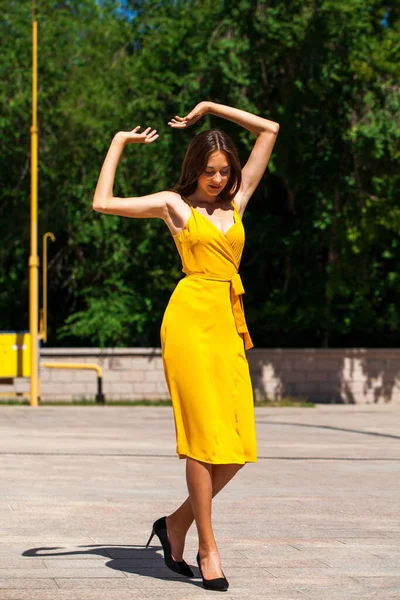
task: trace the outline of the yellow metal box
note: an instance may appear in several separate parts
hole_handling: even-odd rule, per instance
[[[29,332],[0,332],[0,378],[30,377],[30,364],[31,340]]]

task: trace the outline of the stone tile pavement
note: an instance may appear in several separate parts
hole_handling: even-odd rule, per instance
[[[203,589],[200,578],[190,580],[176,576],[164,566],[159,546],[144,549],[153,520],[173,510],[186,496],[184,465],[176,456],[172,409],[168,407],[1,407],[0,412],[0,600],[188,600],[216,595]],[[323,406],[313,408],[256,408],[259,462],[247,465],[214,501],[213,518],[224,570],[231,585],[224,599],[305,600],[400,599],[400,406],[381,405]],[[196,564],[197,538],[194,526],[188,534],[185,557],[198,576]]]

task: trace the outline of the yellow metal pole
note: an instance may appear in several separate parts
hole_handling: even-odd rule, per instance
[[[40,326],[40,337],[45,344],[47,341],[47,239],[50,238],[54,243],[55,239],[54,234],[50,232],[46,232],[43,236],[42,241],[42,256],[43,254],[42,263],[42,295],[43,307],[41,311]]]
[[[30,406],[38,406],[38,362],[38,278],[39,260],[37,252],[37,206],[38,184],[38,138],[37,115],[37,32],[36,9],[36,1],[32,0],[32,116],[31,137],[31,212],[30,235],[29,278],[29,323],[31,342],[31,364],[30,387]]]

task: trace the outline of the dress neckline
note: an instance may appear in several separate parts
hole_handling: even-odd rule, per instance
[[[213,227],[223,236],[226,238],[228,233],[230,232],[232,228],[234,228],[237,223],[236,208],[235,204],[234,203],[231,199],[230,203],[233,208],[233,217],[234,221],[225,233],[224,233],[209,219],[202,213],[195,209],[195,208],[192,204],[189,199],[184,196],[181,197],[189,204],[189,205],[192,211],[194,211],[199,215],[202,217]]]

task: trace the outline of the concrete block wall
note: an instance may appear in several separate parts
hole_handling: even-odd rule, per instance
[[[319,402],[344,403],[400,403],[400,349],[261,349],[255,348],[247,352],[255,398],[260,401],[265,398],[276,399],[288,396],[313,400]],[[160,348],[135,348],[113,349],[83,348],[78,349],[64,348],[47,348],[41,350],[41,362],[79,362],[99,364],[103,370],[103,390],[107,400],[168,399],[169,395],[165,381]],[[63,370],[41,368],[41,397],[45,400],[65,400],[94,398],[96,393],[96,375],[94,371]]]
[[[117,400],[168,399],[169,395],[165,380],[160,349],[143,348],[109,349],[88,348],[74,349],[69,348],[63,349],[41,349],[41,362],[93,363],[100,365],[103,371],[103,392],[107,401]],[[46,400],[77,400],[94,398],[97,392],[97,375],[95,371],[46,368],[41,368],[41,399]]]
[[[400,349],[252,349],[248,354],[249,363],[256,400],[264,398],[278,399],[284,396],[301,397],[319,402],[338,403],[400,403]]]

